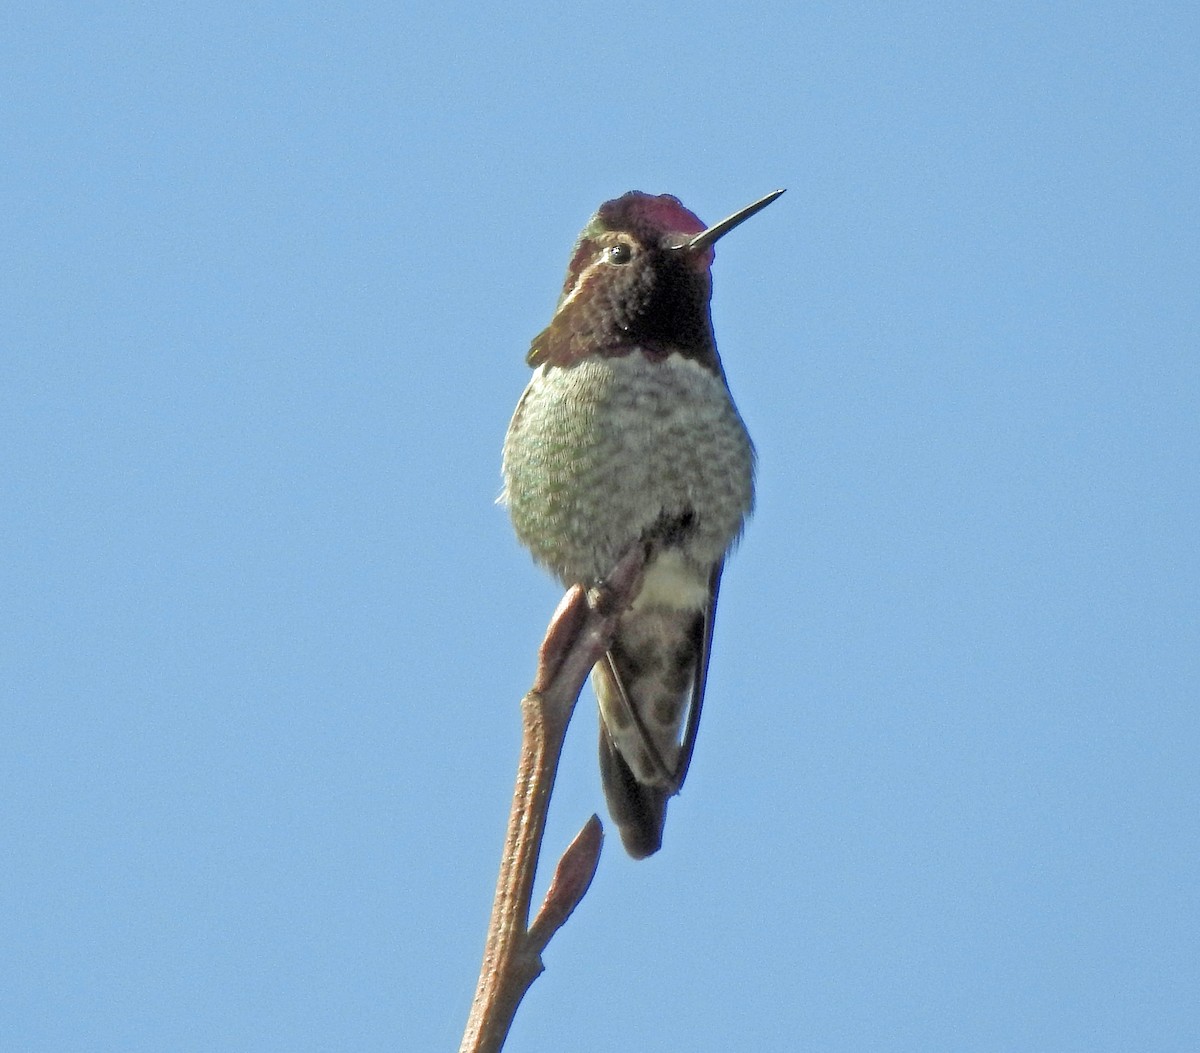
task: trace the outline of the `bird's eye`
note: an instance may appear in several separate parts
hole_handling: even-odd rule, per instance
[[[606,251],[606,255],[609,262],[615,264],[625,264],[631,259],[632,251],[629,245],[623,242],[610,246]]]

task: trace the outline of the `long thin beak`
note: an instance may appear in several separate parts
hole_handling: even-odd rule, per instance
[[[681,245],[682,250],[693,252],[707,248],[725,234],[766,207],[784,193],[784,189],[778,189],[703,231]]]

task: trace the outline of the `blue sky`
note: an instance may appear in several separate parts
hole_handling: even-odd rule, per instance
[[[1191,1051],[1200,1046],[1198,401],[1199,17],[1193,4],[661,4],[533,7],[205,3],[8,6],[2,34],[4,166],[0,167],[0,543],[0,838],[0,1047],[16,1052],[456,1049],[476,977],[516,760],[519,700],[559,589],[528,562],[498,507],[500,441],[527,374],[522,355],[551,313],[574,236],[597,204],[628,189],[674,193],[710,223],[779,185],[789,194],[718,247],[714,323],[731,384],[760,453],[759,509],[725,577],[704,725],[686,792],[673,804],[662,853],[634,864],[611,838],[591,893],[551,946],[507,1050]],[[601,805],[590,688],[573,725],[549,825],[555,850]]]

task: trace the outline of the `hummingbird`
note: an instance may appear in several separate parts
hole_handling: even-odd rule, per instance
[[[668,800],[680,790],[689,767],[704,697],[717,596],[724,563],[753,508],[755,449],[732,398],[717,350],[710,312],[713,243],[784,193],[779,189],[708,228],[674,196],[630,192],[600,205],[575,242],[560,298],[550,324],[533,339],[525,362],[535,370],[516,407],[503,446],[501,503],[507,504],[518,540],[566,586],[598,584],[633,544],[644,544],[647,557],[640,589],[620,619],[611,647],[591,672],[600,712],[600,769],[607,804],[628,853],[638,860],[659,851]]]

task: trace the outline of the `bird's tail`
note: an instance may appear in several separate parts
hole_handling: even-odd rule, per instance
[[[661,846],[667,805],[671,792],[666,789],[641,783],[635,777],[628,764],[615,745],[603,718],[600,722],[599,756],[602,782],[609,812],[618,829],[626,851],[635,859],[642,859],[657,852]]]
[[[698,612],[666,610],[626,613],[608,654],[594,667],[592,677],[600,708],[600,761],[602,780],[610,813],[617,824],[627,851],[636,859],[655,853],[661,844],[667,801],[679,789],[680,735],[695,679],[702,617]]]

